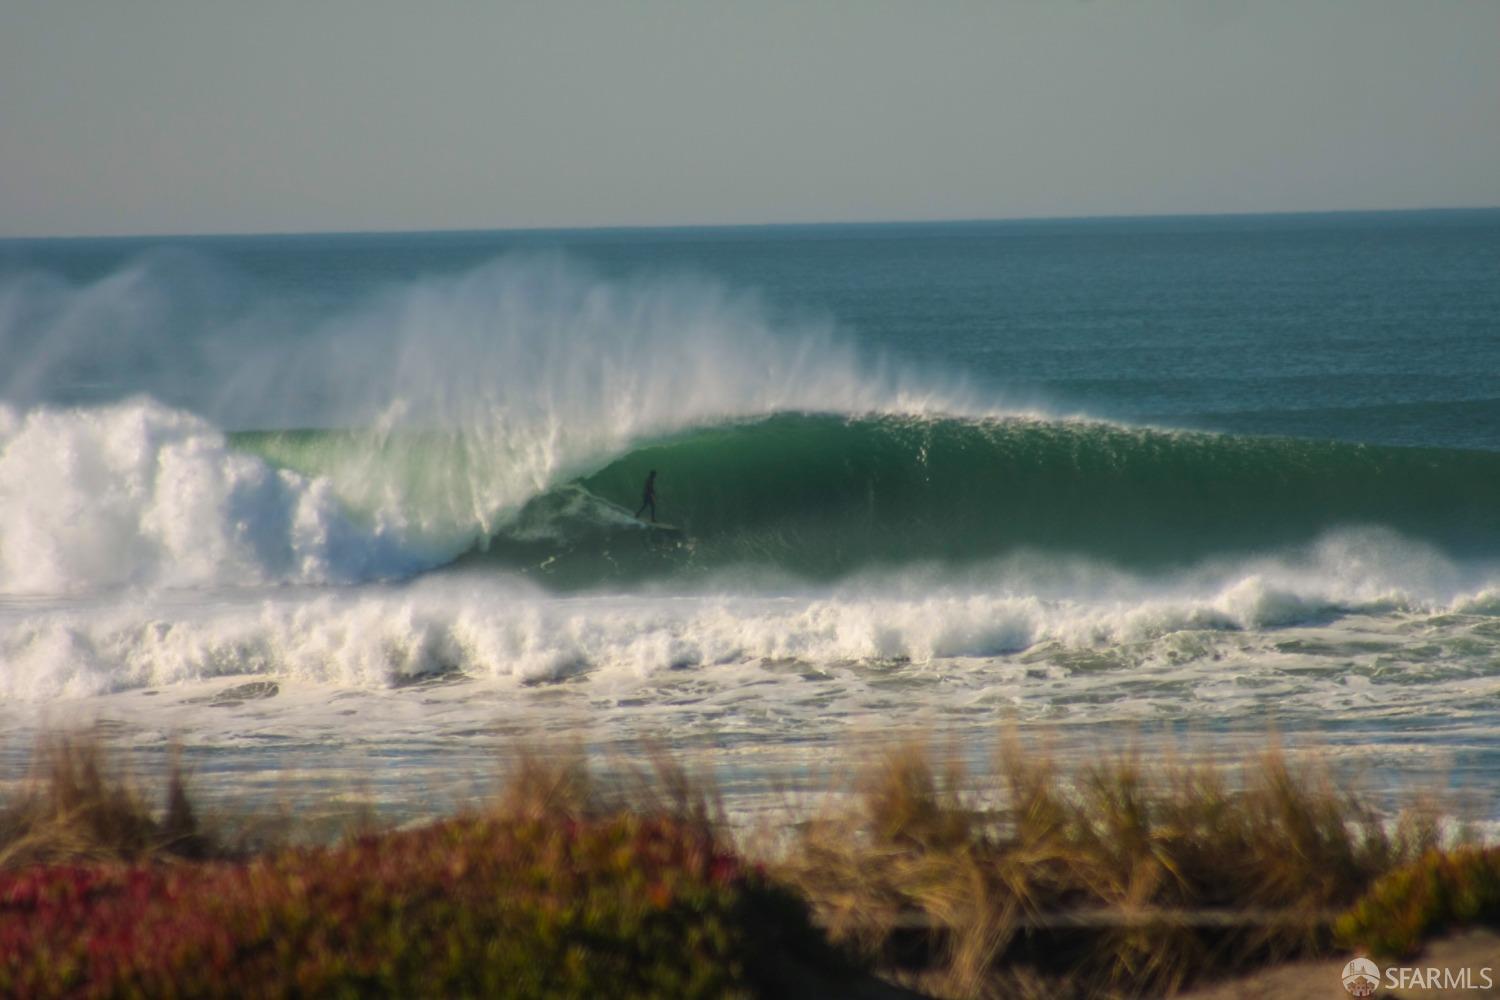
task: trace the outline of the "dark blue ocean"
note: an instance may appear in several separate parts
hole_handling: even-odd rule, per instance
[[[718,757],[750,789],[861,733],[907,727],[988,734],[1005,719],[1085,739],[1187,731],[1258,739],[1271,727],[1419,782],[1496,783],[1500,735],[1500,210],[1350,214],[668,229],[0,241],[0,715],[18,733],[79,718],[104,718],[147,745],[175,733],[216,767],[259,772],[394,765],[392,783],[430,780],[434,760],[477,759],[508,733],[570,731],[602,744],[660,735]],[[659,523],[634,516],[653,468]]]

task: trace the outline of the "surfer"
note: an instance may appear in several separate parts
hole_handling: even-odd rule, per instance
[[[634,514],[638,519],[643,511],[650,507],[652,524],[656,522],[656,502],[654,482],[657,473],[654,469],[649,472],[643,488],[643,501],[641,506]]]

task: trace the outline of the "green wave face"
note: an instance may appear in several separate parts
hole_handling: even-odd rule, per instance
[[[536,493],[538,474],[525,469],[525,456],[517,456],[509,443],[457,432],[405,430],[397,432],[331,430],[248,431],[229,435],[234,446],[308,477],[324,477],[350,513],[361,519],[387,524],[433,553],[455,553],[498,528],[507,496]]]
[[[1338,527],[1380,525],[1462,556],[1500,552],[1500,455],[1137,429],[1098,423],[879,417],[866,420],[787,413],[758,422],[698,431],[631,451],[600,470],[532,500],[509,527],[492,538],[485,556],[567,585],[713,570],[734,565],[766,567],[811,579],[830,579],[873,565],[919,562],[969,563],[1024,549],[1073,554],[1135,569],[1171,568],[1214,556],[1250,554],[1308,542]],[[658,517],[684,531],[684,537],[644,529],[629,520],[649,470],[657,469]]]
[[[381,437],[352,432],[304,432],[236,435],[236,444],[296,471],[361,485],[349,501],[357,509],[389,495],[419,509],[406,520],[420,526],[447,525],[463,565],[497,565],[567,588],[671,576],[697,576],[735,566],[824,581],[871,567],[918,562],[959,566],[1022,550],[1075,555],[1135,570],[1168,569],[1219,556],[1249,555],[1301,544],[1337,527],[1382,526],[1461,558],[1500,554],[1500,454],[1167,431],[1079,421],[840,416],[786,413],[757,421],[700,429],[635,448],[589,474],[540,489],[509,515],[486,508],[480,473],[505,472],[507,458],[445,434]],[[653,529],[633,518],[649,470],[657,469],[658,518],[680,530]]]

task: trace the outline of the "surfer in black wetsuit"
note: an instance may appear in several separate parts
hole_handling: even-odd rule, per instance
[[[649,472],[643,491],[643,501],[641,507],[634,513],[638,519],[643,511],[650,507],[652,524],[656,522],[656,500],[654,483],[657,473],[654,469]]]

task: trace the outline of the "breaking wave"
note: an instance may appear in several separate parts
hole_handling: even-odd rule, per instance
[[[1486,452],[1388,447],[1136,428],[1085,420],[780,413],[769,417],[696,428],[623,450],[586,473],[541,487],[476,542],[460,563],[505,568],[562,587],[580,587],[752,567],[806,579],[829,580],[877,566],[935,562],[954,567],[1029,549],[1152,572],[1225,556],[1241,557],[1304,546],[1334,530],[1376,527],[1463,559],[1500,555],[1500,456]],[[469,482],[471,464],[496,459],[474,454],[461,440],[428,436],[375,443],[356,434],[296,432],[240,435],[238,445],[310,476],[349,480],[347,466],[360,464],[364,483],[379,482],[381,497],[448,493],[452,482]],[[633,518],[645,475],[658,469],[659,513],[673,528],[656,529]],[[380,497],[354,494],[354,504],[382,510]]]

